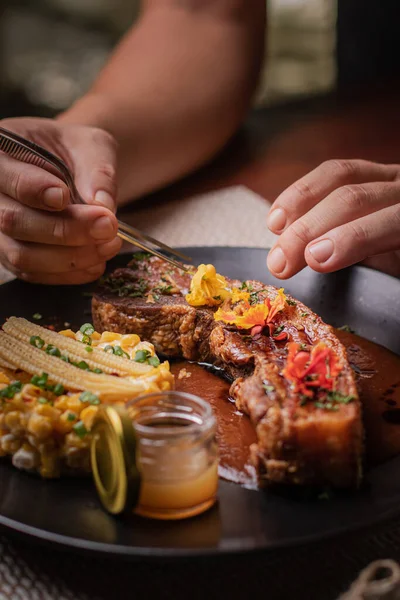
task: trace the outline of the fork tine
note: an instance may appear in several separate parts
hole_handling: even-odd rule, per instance
[[[119,228],[125,232],[141,239],[148,241],[158,247],[184,260],[188,261],[192,261],[192,258],[177,250],[171,248],[162,242],[136,229],[136,228],[121,221],[118,221]]]
[[[156,250],[142,243],[135,238],[129,234],[118,230],[118,237],[147,252],[155,256],[156,256],[162,260],[167,262],[181,270],[185,272],[189,271],[187,267],[181,263],[169,257],[162,254]]]

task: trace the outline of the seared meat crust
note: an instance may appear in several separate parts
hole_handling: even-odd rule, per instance
[[[341,367],[336,390],[345,397],[352,397],[352,402],[340,404],[332,411],[316,407],[314,403],[302,404],[289,382],[281,375],[287,356],[287,341],[277,341],[267,335],[252,337],[236,328],[214,320],[214,308],[190,306],[185,299],[191,276],[169,268],[167,275],[165,264],[155,257],[132,262],[127,269],[118,269],[94,296],[92,302],[93,319],[96,330],[138,334],[141,338],[154,344],[157,352],[172,358],[182,357],[189,360],[207,362],[223,368],[228,377],[232,378],[231,394],[240,410],[248,414],[256,429],[258,442],[252,448],[252,457],[262,481],[295,484],[330,485],[343,488],[357,486],[360,481],[363,443],[363,433],[360,404],[352,371],[347,359],[345,349],[335,335],[333,329],[303,304],[288,297],[289,303],[276,319],[276,325],[284,327],[290,340],[311,347],[322,341],[334,351]],[[252,280],[246,284],[254,291],[274,297],[277,289]],[[241,282],[229,282],[237,286]]]

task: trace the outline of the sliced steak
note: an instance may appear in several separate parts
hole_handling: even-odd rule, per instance
[[[153,257],[132,261],[127,268],[116,270],[104,283],[92,299],[93,320],[96,330],[138,334],[141,338],[154,344],[158,352],[172,358],[182,357],[189,360],[207,362],[223,368],[232,381],[231,393],[239,409],[248,414],[256,429],[258,441],[251,450],[254,462],[263,481],[295,484],[330,485],[337,487],[356,487],[360,481],[363,443],[363,434],[360,405],[352,370],[348,363],[345,349],[334,334],[333,329],[303,304],[289,297],[284,310],[278,313],[274,322],[275,331],[285,330],[288,339],[279,340],[279,336],[264,334],[249,336],[248,332],[214,319],[215,308],[189,306],[185,299],[194,270],[185,275]],[[332,402],[309,401],[301,396],[285,373],[288,356],[288,342],[295,342],[302,351],[308,352],[322,342],[335,356],[340,369]],[[254,280],[245,284],[259,300],[277,295],[277,289]],[[228,281],[238,288],[241,282]]]

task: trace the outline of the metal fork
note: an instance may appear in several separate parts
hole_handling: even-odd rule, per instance
[[[12,132],[0,127],[0,151],[19,161],[36,166],[59,176],[66,184],[70,191],[72,203],[77,204],[87,204],[80,195],[77,189],[71,172],[65,163],[58,157],[39,145]],[[118,236],[122,239],[143,250],[150,253],[184,271],[189,271],[183,264],[159,252],[155,249],[145,243],[146,241],[155,246],[186,261],[191,261],[191,258],[177,250],[172,249],[168,246],[131,226],[119,220],[118,221]]]

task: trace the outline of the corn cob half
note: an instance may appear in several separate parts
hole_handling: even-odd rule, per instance
[[[162,389],[168,389],[172,387],[173,378],[168,369],[153,368],[147,377],[142,376],[134,379],[94,373],[77,367],[61,360],[57,357],[49,355],[41,350],[30,345],[29,341],[21,341],[4,332],[0,332],[0,359],[12,365],[12,369],[21,369],[33,375],[40,375],[46,372],[52,382],[61,384],[69,390],[88,390],[96,394],[102,401],[115,402],[123,402],[142,394],[160,391]]]
[[[64,355],[76,362],[83,360],[88,364],[91,369],[100,368],[104,373],[115,374],[122,376],[142,377],[146,377],[155,369],[150,365],[136,362],[132,360],[107,353],[102,349],[93,348],[90,354],[87,352],[86,347],[83,343],[61,335],[32,323],[22,318],[11,317],[3,324],[3,329],[6,333],[19,340],[28,343],[33,336],[38,336],[48,345],[53,345],[60,349]]]

